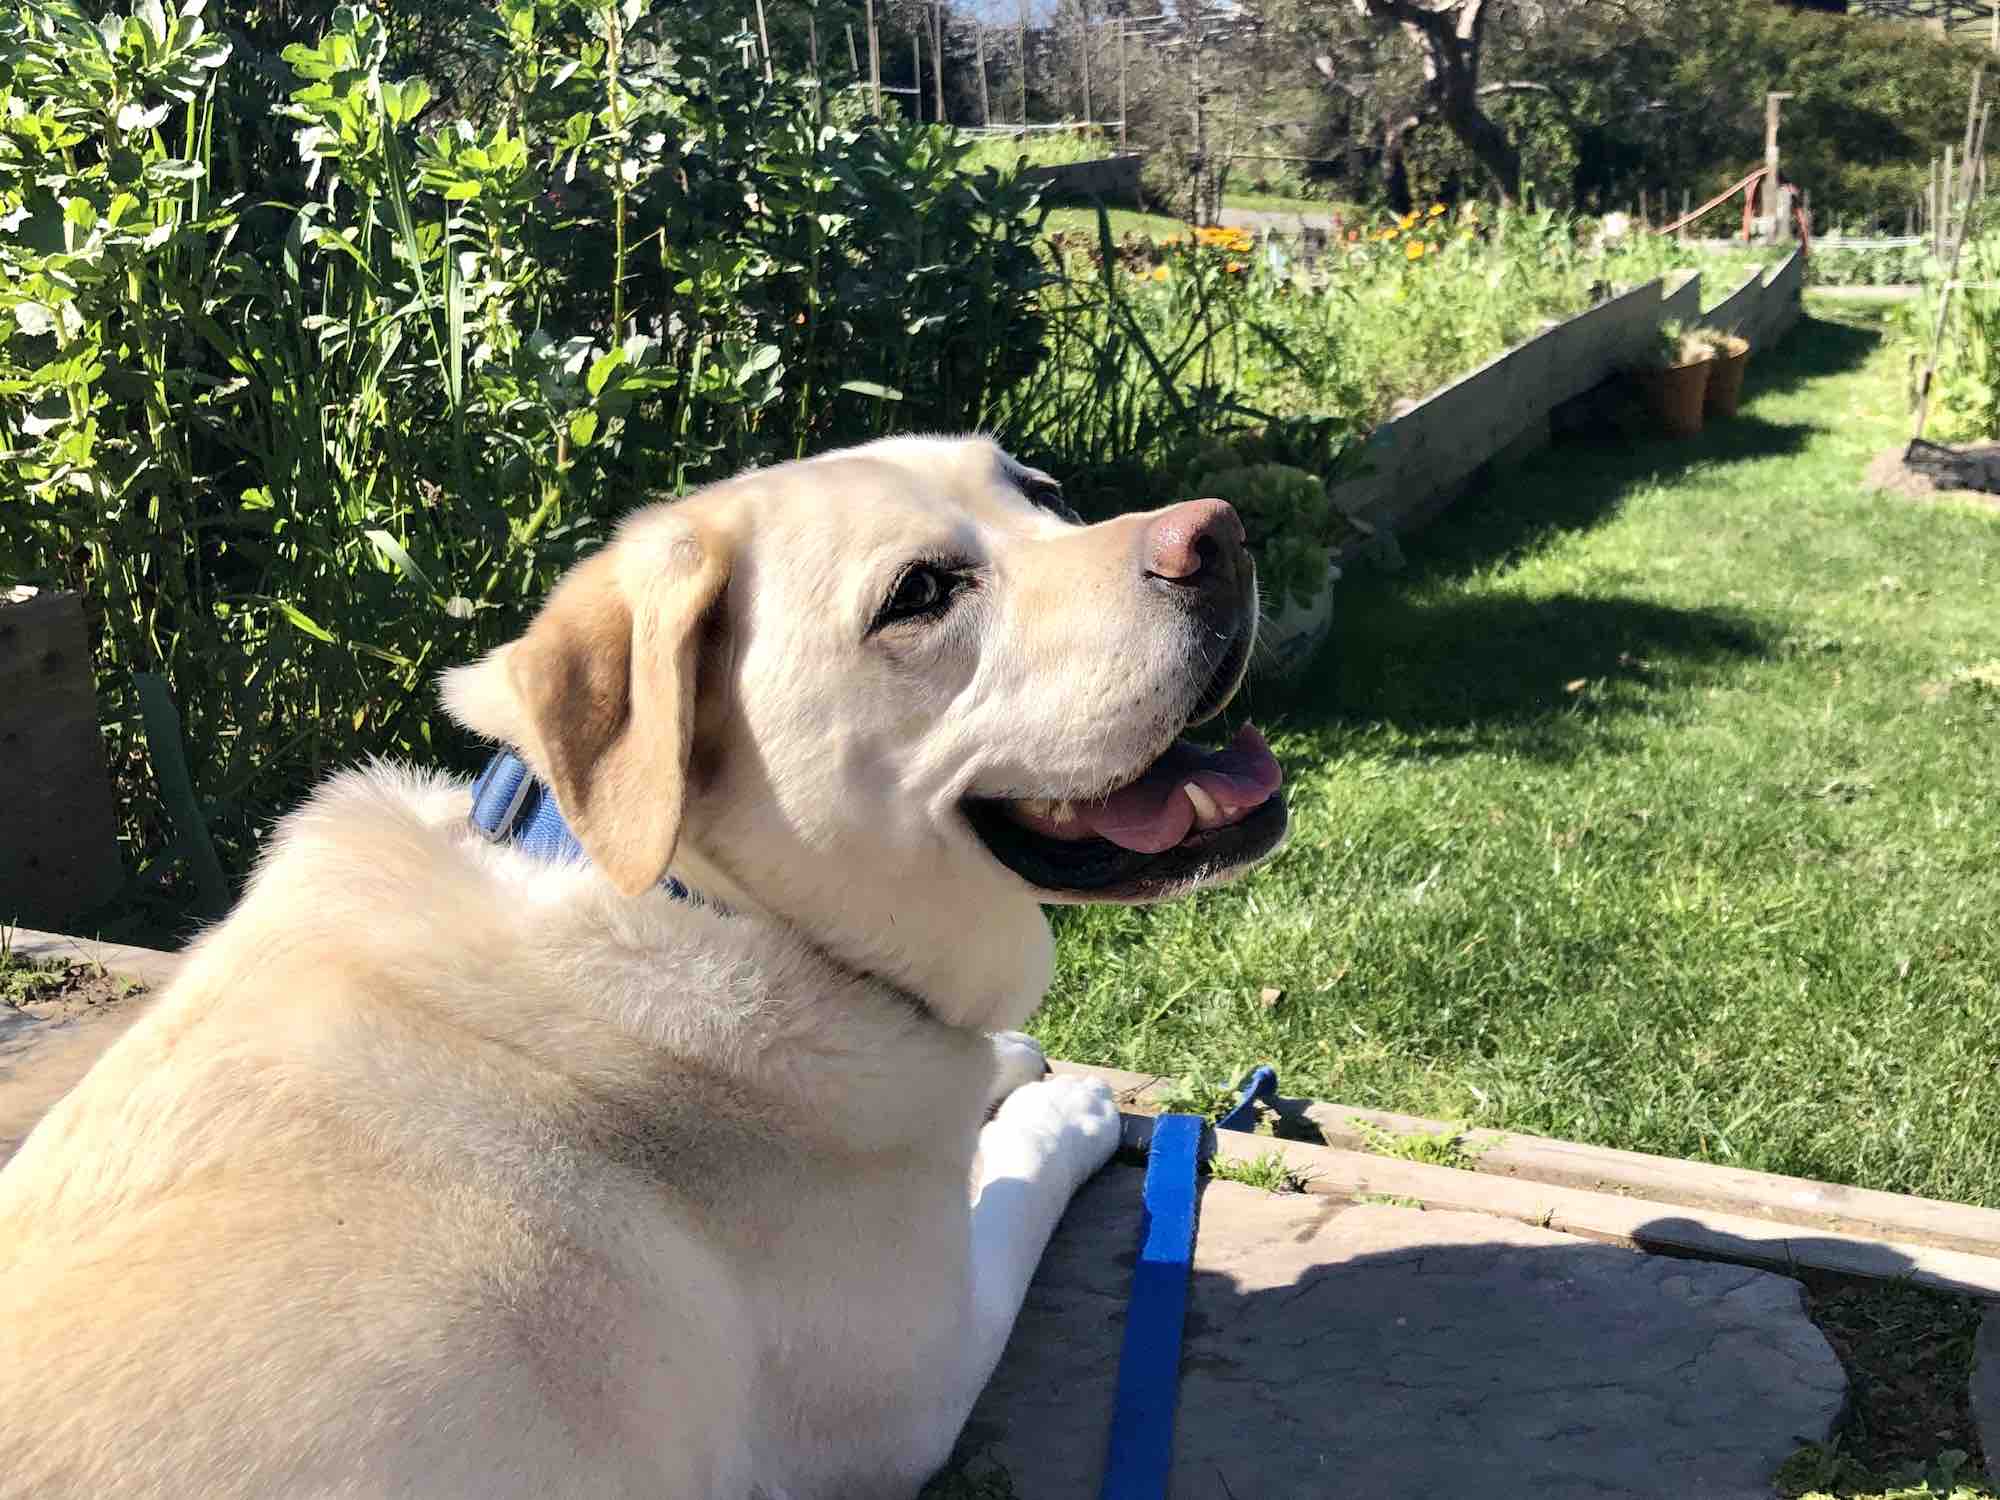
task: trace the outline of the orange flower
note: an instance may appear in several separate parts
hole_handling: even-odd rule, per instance
[[[1407,260],[1414,261],[1422,258],[1426,251],[1424,241],[1412,240],[1406,246],[1405,252]]]
[[[1231,274],[1240,273],[1244,268],[1243,263],[1231,260],[1225,263],[1225,272]]]
[[[1441,203],[1434,203],[1429,210],[1427,217],[1435,218],[1443,215],[1446,211],[1445,206]]]
[[[1162,265],[1155,268],[1151,274],[1151,279],[1155,281],[1165,281],[1169,276],[1169,272],[1166,266]]]
[[[1412,211],[1399,217],[1397,224],[1398,228],[1406,231],[1414,225],[1418,217],[1416,211]]]

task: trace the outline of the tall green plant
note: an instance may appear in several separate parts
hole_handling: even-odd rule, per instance
[[[637,0],[498,0],[457,43],[477,64],[479,110],[394,70],[395,40],[375,11],[335,7],[323,33],[287,47],[282,120],[298,165],[272,181],[265,122],[236,115],[259,98],[201,22],[199,0],[168,16],[154,0],[96,22],[69,0],[11,0],[0,22],[0,574],[82,589],[101,623],[101,680],[128,837],[154,876],[184,882],[140,738],[134,673],[156,673],[179,708],[197,808],[232,869],[242,869],[266,820],[325,770],[375,752],[448,760],[466,753],[436,714],[429,679],[509,632],[557,575],[633,503],[761,463],[907,426],[968,427],[985,422],[1000,389],[1040,359],[1033,193],[1006,177],[962,172],[963,146],[943,132],[830,112],[810,86],[747,68],[680,7]]]

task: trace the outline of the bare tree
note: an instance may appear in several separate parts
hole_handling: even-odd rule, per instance
[[[1508,132],[1485,112],[1481,79],[1482,51],[1490,19],[1506,0],[1351,0],[1357,14],[1365,20],[1395,25],[1415,44],[1421,60],[1424,80],[1423,112],[1439,118],[1492,176],[1504,200],[1513,202],[1520,194],[1520,154]],[[1322,60],[1322,72],[1329,70],[1331,61]]]

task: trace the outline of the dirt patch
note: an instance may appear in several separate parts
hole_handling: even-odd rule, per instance
[[[1864,487],[1911,500],[1955,499],[2000,510],[2000,445],[2000,443],[1975,444],[1955,449],[1919,441],[1907,449],[1899,446],[1879,452],[1865,468]]]
[[[76,963],[45,966],[10,961],[0,962],[0,1008],[37,1021],[70,1021],[144,992],[145,986],[89,964]]]
[[[1969,1407],[1968,1384],[1983,1304],[1977,1299],[1892,1283],[1808,1271],[1797,1274],[1806,1289],[1809,1313],[1839,1357],[1850,1381],[1849,1407],[1836,1441],[1830,1448],[1802,1453],[1779,1482],[1780,1494],[1865,1492],[1886,1477],[1915,1482],[1944,1468],[1968,1481],[1980,1473],[1983,1456],[1977,1425]]]

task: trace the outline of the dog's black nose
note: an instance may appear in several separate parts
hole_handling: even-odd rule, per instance
[[[1159,512],[1145,529],[1142,545],[1143,568],[1148,576],[1179,585],[1198,588],[1230,583],[1240,574],[1245,534],[1240,518],[1229,503],[1215,498],[1186,501]]]

